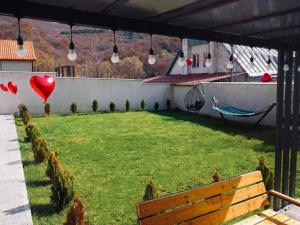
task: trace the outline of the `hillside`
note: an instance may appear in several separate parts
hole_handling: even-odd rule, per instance
[[[110,64],[110,58],[113,46],[113,35],[112,31],[98,28],[93,28],[74,26],[73,29],[74,34],[73,39],[75,45],[78,58],[75,62],[70,62],[67,58],[69,38],[69,26],[57,23],[26,19],[21,19],[21,26],[22,36],[24,40],[32,40],[34,44],[37,56],[37,60],[34,67],[37,71],[54,71],[55,67],[65,65],[75,65],[76,76],[108,77],[139,78],[151,75],[163,75],[167,70],[180,45],[179,39],[170,37],[153,35],[153,47],[154,51],[157,56],[155,65],[151,66],[147,63],[147,59],[150,46],[150,35],[144,34],[118,31],[116,36],[121,62],[116,65]],[[10,17],[0,16],[0,39],[16,39],[17,35],[17,19]]]

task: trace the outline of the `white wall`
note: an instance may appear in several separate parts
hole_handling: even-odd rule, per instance
[[[16,96],[12,94],[0,91],[0,114],[5,114],[17,112],[17,108],[18,102],[22,102],[26,104],[32,114],[43,114],[43,106],[41,98],[34,93],[31,88],[29,83],[30,77],[37,74],[42,75],[52,75],[56,80],[56,86],[54,91],[48,100],[51,105],[52,112],[65,114],[70,112],[70,106],[73,101],[77,104],[79,112],[87,112],[92,110],[91,105],[93,100],[97,99],[101,111],[109,111],[109,104],[112,100],[116,105],[116,110],[124,110],[126,98],[130,101],[132,109],[140,109],[140,103],[143,98],[145,100],[147,109],[152,110],[155,102],[157,101],[162,109],[166,107],[166,99],[171,97],[170,84],[144,84],[142,80],[110,79],[76,78],[56,78],[54,73],[39,73],[17,72],[0,72],[0,83],[6,83],[9,81],[15,82],[18,86],[19,90]]]
[[[30,61],[0,61],[0,71],[26,71],[31,72],[32,70],[32,62]]]
[[[219,113],[212,109],[213,101],[212,103],[211,97],[215,96],[222,102],[235,106],[238,108],[247,109],[257,111],[259,111],[274,102],[276,102],[276,83],[242,83],[236,82],[232,83],[226,82],[219,82],[217,83],[203,83],[205,91],[205,99],[206,103],[199,113],[216,117],[220,117]],[[193,86],[179,86],[173,85],[172,88],[174,102],[174,106],[180,109],[185,110],[184,102],[184,98],[186,94]],[[275,126],[276,116],[276,107],[274,107],[267,117],[261,123],[265,125]],[[249,123],[254,123],[258,120],[259,116],[254,117],[250,117],[246,118],[238,117],[228,117],[229,119],[242,122]]]

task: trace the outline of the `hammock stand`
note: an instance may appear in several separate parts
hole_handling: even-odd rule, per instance
[[[188,91],[186,95],[184,100],[185,108],[188,110],[194,111],[198,111],[202,109],[205,103],[204,94],[204,89],[202,84],[200,83],[196,85],[193,88]],[[198,86],[202,87],[201,88],[201,90],[199,90]]]
[[[212,108],[212,109],[218,111],[220,114],[223,120],[227,120],[226,119],[224,115],[232,116],[245,117],[251,117],[255,116],[262,115],[258,120],[255,125],[256,126],[258,126],[263,119],[268,115],[271,110],[275,107],[276,103],[274,103],[270,104],[267,108],[257,112],[248,110],[240,109],[224,103],[220,104],[216,97],[212,97],[214,104]]]

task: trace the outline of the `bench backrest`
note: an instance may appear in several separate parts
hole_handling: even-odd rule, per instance
[[[180,223],[183,224],[194,225],[199,224],[203,225],[220,224],[227,221],[267,205],[269,204],[268,198],[260,170],[223,181],[204,186],[187,191],[148,201],[142,202],[137,204],[137,214],[141,225],[171,225]]]

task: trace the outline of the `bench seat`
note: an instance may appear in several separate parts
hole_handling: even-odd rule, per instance
[[[199,187],[194,189],[143,202],[137,204],[137,214],[140,225],[172,225],[176,224],[185,225],[218,225],[258,209],[263,209],[270,205],[267,193],[260,170],[249,173],[226,180]],[[300,225],[299,222],[292,220],[281,214],[271,210],[267,210],[236,224],[238,225],[252,225],[257,224],[261,225],[270,224],[278,224],[287,225],[291,224]],[[287,196],[285,196],[275,191],[269,191],[270,194],[288,201],[300,206],[300,202]]]

